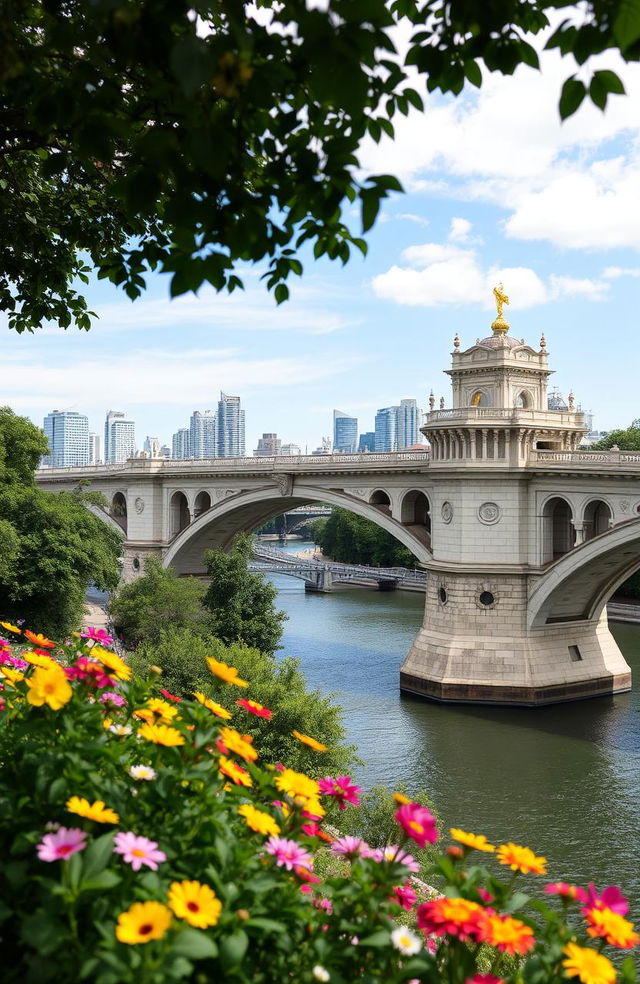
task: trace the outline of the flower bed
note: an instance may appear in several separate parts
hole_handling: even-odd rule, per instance
[[[157,984],[174,981],[301,982],[437,982],[491,984],[504,980],[540,984],[577,979],[587,984],[635,981],[635,961],[624,954],[639,943],[622,894],[612,886],[600,892],[556,882],[546,886],[548,903],[529,899],[525,879],[547,875],[547,861],[528,848],[508,842],[494,847],[482,836],[454,829],[428,877],[442,895],[420,903],[409,877],[419,869],[410,849],[437,842],[439,834],[429,809],[398,794],[398,844],[376,850],[357,837],[331,837],[324,826],[343,809],[357,809],[359,789],[346,775],[315,780],[280,763],[264,763],[241,725],[251,714],[269,720],[271,711],[250,698],[250,682],[241,679],[234,668],[210,658],[208,666],[218,685],[214,700],[200,693],[187,701],[162,689],[160,679],[136,679],[125,662],[110,650],[107,634],[91,631],[60,645],[8,623],[0,623],[11,640],[0,640],[0,850],[0,936],[3,982],[95,982],[99,984]],[[349,865],[349,876],[315,874],[314,855],[328,850]],[[321,758],[325,746],[299,731],[295,736]],[[490,974],[480,974],[490,953]]]

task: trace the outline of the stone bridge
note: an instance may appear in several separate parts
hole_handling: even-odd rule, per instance
[[[380,454],[177,461],[133,459],[123,464],[71,470],[45,468],[37,474],[41,487],[54,491],[72,488],[85,479],[106,497],[112,521],[125,535],[123,576],[129,580],[143,569],[146,556],[155,554],[183,575],[203,573],[202,554],[209,548],[227,548],[238,531],[256,529],[278,514],[315,503],[342,507],[376,523],[410,549],[428,573],[424,622],[401,670],[401,690],[439,700],[509,703],[531,705],[620,692],[630,688],[630,671],[607,626],[605,603],[617,586],[640,565],[640,454],[620,452],[597,453],[576,450],[586,428],[570,397],[568,410],[547,410],[548,363],[544,337],[538,350],[508,335],[506,323],[495,320],[492,335],[461,352],[457,336],[452,354],[453,408],[428,412],[422,429],[432,449]]]

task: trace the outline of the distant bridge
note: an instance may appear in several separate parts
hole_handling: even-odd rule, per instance
[[[254,547],[254,559],[249,565],[251,570],[267,573],[279,573],[303,579],[307,591],[329,592],[334,583],[376,583],[381,591],[393,590],[400,586],[416,590],[426,590],[427,577],[426,572],[399,567],[385,568],[345,564],[332,561],[320,561],[288,554],[282,550],[257,542]]]

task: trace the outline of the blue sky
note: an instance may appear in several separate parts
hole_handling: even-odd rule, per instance
[[[502,280],[512,303],[507,314],[514,333],[536,346],[542,331],[546,335],[554,384],[594,413],[597,428],[625,426],[640,413],[638,392],[640,272],[640,68],[623,69],[629,97],[613,97],[605,115],[588,105],[563,126],[557,119],[557,99],[562,81],[573,69],[551,53],[544,58],[542,75],[524,67],[511,79],[487,78],[481,91],[472,90],[457,100],[430,96],[426,112],[398,122],[396,141],[366,145],[361,156],[365,173],[397,173],[407,192],[390,199],[369,238],[368,258],[355,257],[347,267],[307,259],[303,279],[292,283],[293,301],[278,308],[259,281],[259,269],[245,273],[246,293],[220,297],[208,290],[170,302],[167,279],[152,278],[146,296],[133,304],[119,291],[102,283],[91,285],[88,303],[101,316],[89,334],[49,327],[34,336],[0,332],[0,359],[4,370],[0,400],[39,423],[52,408],[75,408],[89,415],[91,429],[101,432],[107,409],[123,410],[135,420],[139,447],[147,434],[168,442],[194,409],[214,409],[221,390],[241,395],[246,412],[248,452],[264,430],[313,450],[330,430],[333,407],[357,415],[361,431],[371,430],[376,409],[413,396],[426,408],[430,388],[450,406],[449,380],[441,372],[449,366],[453,335],[459,332],[463,348],[491,332],[493,284]],[[601,65],[617,68],[611,54]]]

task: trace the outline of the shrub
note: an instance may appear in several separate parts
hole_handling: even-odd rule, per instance
[[[603,947],[631,948],[639,939],[625,916],[626,902],[615,888],[599,894],[555,883],[548,898],[561,897],[563,913],[520,892],[520,873],[545,874],[547,860],[516,844],[494,847],[474,835],[452,830],[455,843],[436,859],[434,870],[444,895],[416,907],[417,932],[396,922],[414,902],[401,895],[412,863],[406,848],[436,840],[435,820],[426,808],[410,801],[397,809],[399,847],[383,856],[357,838],[336,840],[330,850],[350,860],[350,878],[330,876],[319,882],[313,872],[314,854],[327,840],[321,823],[338,801],[311,778],[295,771],[258,763],[254,744],[220,719],[220,703],[229,692],[255,696],[233,668],[213,660],[217,702],[180,702],[157,695],[157,682],[131,675],[130,667],[100,644],[76,640],[58,647],[41,637],[19,653],[2,644],[3,709],[0,715],[0,900],[0,937],[3,983],[165,984],[224,980],[241,984],[326,981],[398,984],[409,981],[490,984],[475,976],[477,953],[487,944],[493,947],[492,982],[555,984],[575,976],[585,984],[613,984],[616,973]],[[632,958],[625,959],[619,976],[627,984],[637,979]],[[505,886],[496,860],[514,872]],[[514,968],[511,954],[523,954],[522,966]]]

